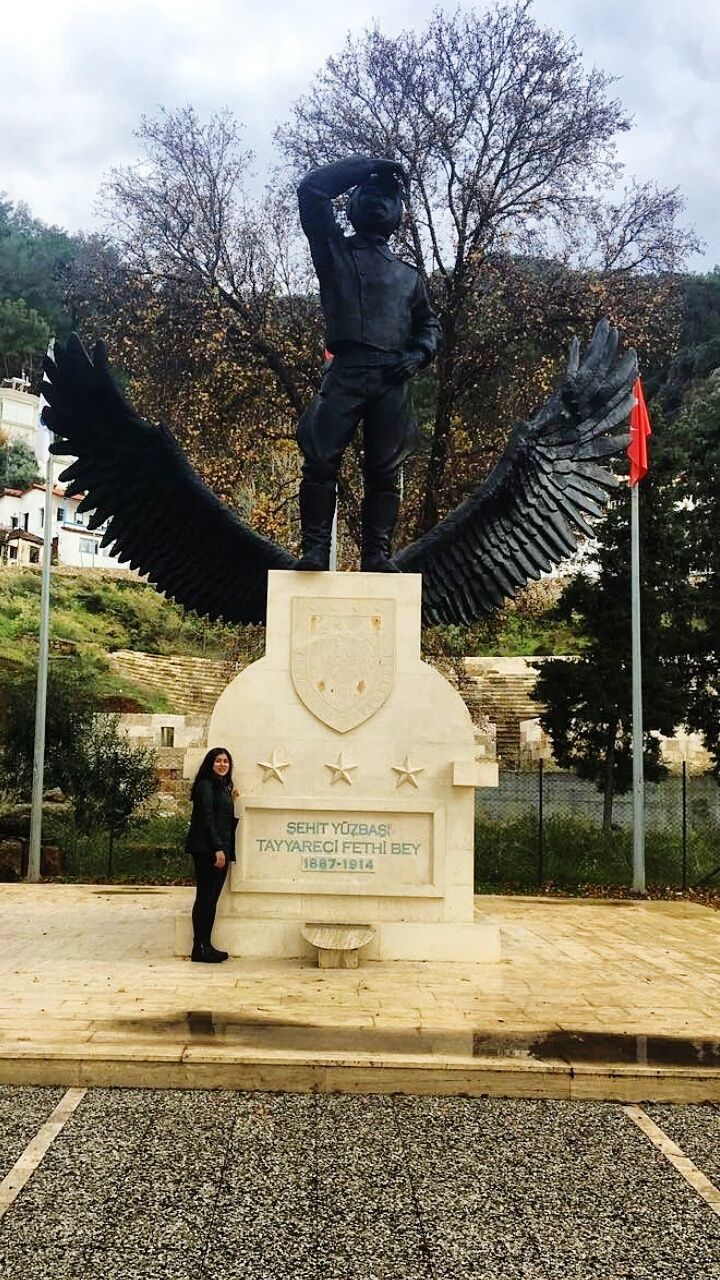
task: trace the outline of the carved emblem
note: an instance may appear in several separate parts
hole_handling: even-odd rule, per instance
[[[395,603],[392,599],[371,600],[306,598],[296,597],[293,602],[293,630],[291,646],[291,673],[296,692],[309,711],[324,723],[340,733],[345,733],[366,721],[385,703],[393,688],[395,661]]]

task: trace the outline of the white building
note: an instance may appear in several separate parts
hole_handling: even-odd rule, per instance
[[[69,499],[58,479],[59,474],[74,460],[70,457],[56,457],[52,464],[54,484],[52,500],[53,560],[60,564],[83,568],[125,568],[100,544],[106,525],[94,532],[87,528],[88,514],[77,512],[83,495]],[[45,483],[36,483],[23,491],[15,489],[0,489],[0,553],[3,563],[26,564],[42,564],[44,529]],[[35,453],[40,473],[45,471],[45,464],[40,455],[45,444],[40,434],[46,430],[39,425],[40,398],[29,393],[27,380],[14,378],[0,386],[0,436],[9,443],[22,442]]]
[[[88,514],[77,511],[82,497],[67,497],[62,486],[55,486],[52,496],[52,523],[53,557],[58,563],[83,568],[125,568],[100,543],[106,525],[94,532],[87,527]],[[23,491],[14,489],[0,490],[0,530],[7,532],[1,556],[4,562],[22,564],[41,564],[44,533],[45,486],[38,483]]]
[[[39,398],[26,391],[29,384],[26,379],[13,378],[6,381],[0,388],[0,434],[10,443],[23,443],[35,453],[39,414]]]
[[[40,424],[39,417],[40,398],[28,392],[29,381],[24,378],[13,378],[5,381],[0,387],[0,436],[9,443],[23,443],[33,452],[38,460],[39,471],[44,475],[45,469],[44,450],[39,450],[40,432],[50,436]],[[68,456],[53,457],[52,465],[53,481],[57,486],[59,474],[74,460]]]

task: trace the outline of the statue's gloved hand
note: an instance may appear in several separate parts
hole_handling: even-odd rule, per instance
[[[377,158],[370,161],[372,168],[372,173],[376,173],[381,180],[391,177],[396,178],[403,188],[407,191],[409,184],[409,178],[407,172],[403,166],[398,162],[384,158]]]
[[[388,382],[394,385],[399,384],[412,378],[419,370],[424,362],[422,353],[418,351],[406,352],[396,363],[387,366],[386,375]]]

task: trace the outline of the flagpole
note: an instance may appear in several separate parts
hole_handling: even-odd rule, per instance
[[[27,879],[31,883],[36,883],[40,880],[41,866],[42,808],[44,777],[49,636],[50,608],[50,581],[52,546],[53,483],[53,456],[47,449],[46,468],[40,615],[38,669],[37,673],[33,762],[33,770]],[[41,394],[39,406],[39,415],[46,403]],[[52,342],[47,353],[52,356]]]
[[[338,554],[338,491],[336,485],[336,500],[331,530],[331,538],[329,562],[329,571],[333,572],[337,572]]]
[[[645,866],[644,762],[643,757],[642,680],[642,662],[640,620],[640,551],[639,528],[639,482],[631,484],[631,571],[632,593],[632,724],[633,772],[633,892],[643,895],[646,890]]]

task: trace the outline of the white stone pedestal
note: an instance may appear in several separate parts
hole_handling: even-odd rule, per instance
[[[420,575],[272,572],[269,577],[266,655],[237,676],[218,699],[209,726],[208,747],[223,746],[231,751],[239,793],[236,857],[220,901],[213,939],[215,945],[245,957],[302,957],[316,954],[301,932],[308,923],[370,925],[375,934],[359,954],[362,960],[490,961],[499,959],[499,930],[490,920],[478,918],[473,905],[474,788],[497,785],[497,764],[476,761],[473,724],[459,693],[434,669],[420,660]],[[176,952],[188,955],[192,941],[189,918],[177,920]],[[187,753],[186,770],[193,774],[204,752]]]

